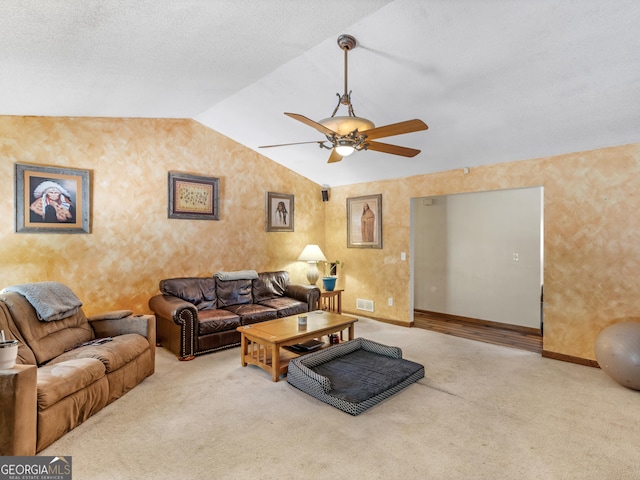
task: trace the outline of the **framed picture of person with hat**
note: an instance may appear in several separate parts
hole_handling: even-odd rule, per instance
[[[22,164],[15,164],[15,177],[16,233],[89,233],[89,170],[83,170]]]

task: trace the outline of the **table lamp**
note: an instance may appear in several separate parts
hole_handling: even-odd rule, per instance
[[[328,261],[318,245],[311,244],[306,246],[297,259],[299,261],[306,261],[308,264],[307,279],[310,285],[315,285],[319,277],[317,265],[319,261]]]

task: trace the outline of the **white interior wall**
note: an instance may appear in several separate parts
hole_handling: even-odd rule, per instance
[[[541,254],[542,230],[542,187],[451,195],[413,199],[414,223],[414,307],[418,309],[533,328],[540,328],[540,295],[542,272]]]

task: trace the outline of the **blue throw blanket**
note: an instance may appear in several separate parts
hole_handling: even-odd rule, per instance
[[[39,320],[47,322],[66,318],[76,313],[78,309],[82,306],[82,303],[72,291],[69,287],[57,282],[39,282],[12,286],[4,288],[3,292],[15,292],[24,296],[31,304],[36,311]]]

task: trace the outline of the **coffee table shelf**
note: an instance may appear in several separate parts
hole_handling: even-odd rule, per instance
[[[354,324],[359,319],[334,313],[321,311],[314,311],[307,314],[307,327],[298,326],[298,315],[239,327],[237,329],[241,334],[241,366],[255,365],[270,373],[274,382],[278,381],[280,376],[287,373],[289,360],[311,352],[292,352],[282,347],[293,345],[314,338],[320,338],[326,335],[341,332],[345,329],[349,329],[349,340],[354,339]]]

